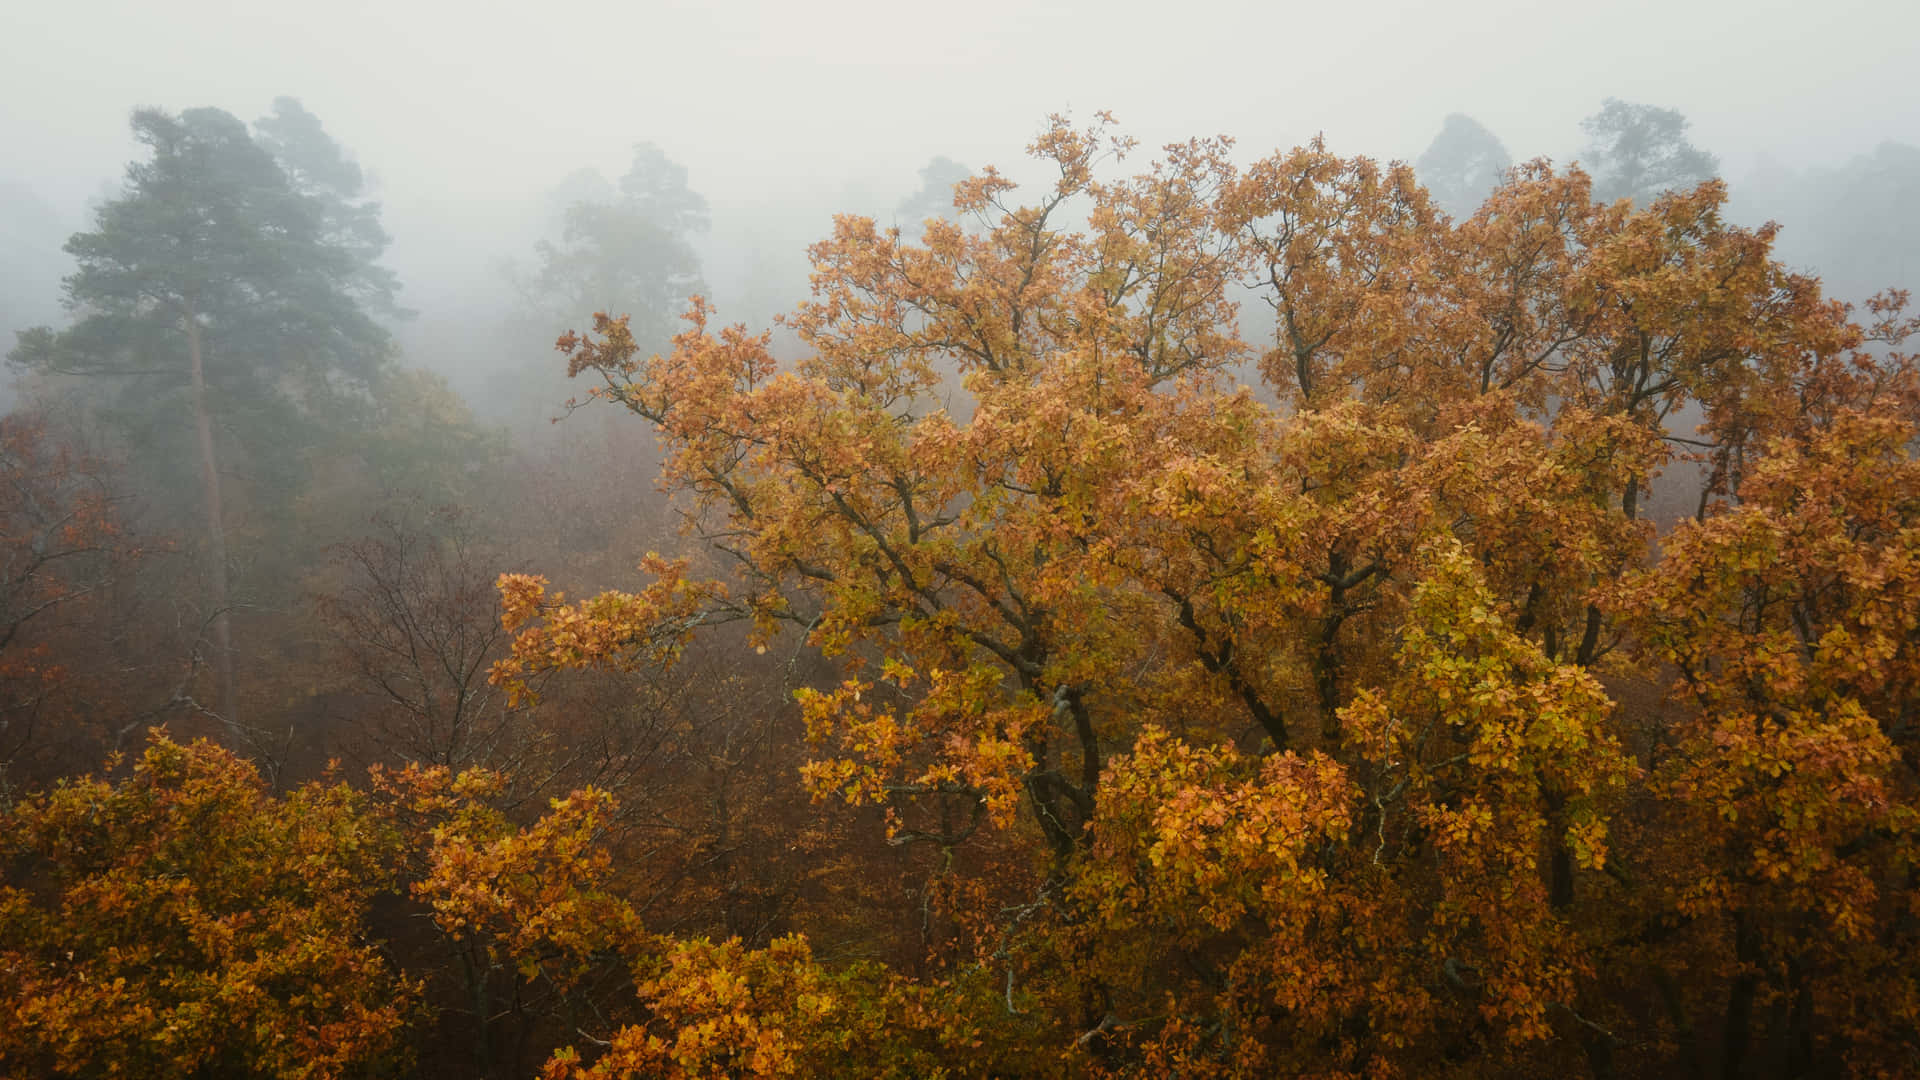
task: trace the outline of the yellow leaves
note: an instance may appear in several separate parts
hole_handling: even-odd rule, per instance
[[[945,984],[909,985],[871,964],[834,971],[815,959],[803,936],[776,937],[765,949],[749,949],[737,939],[716,943],[704,939],[666,943],[659,958],[641,965],[639,991],[648,1020],[616,1031],[591,1068],[581,1068],[577,1053],[564,1049],[549,1060],[541,1075],[547,1080],[741,1078],[800,1078],[826,1076],[943,1076],[962,1071],[969,1053],[980,1046],[978,1031],[959,1010],[969,1004]]]
[[[659,1030],[631,1026],[616,1033],[608,1051],[591,1070],[579,1070],[571,1053],[555,1056],[544,1073],[551,1080],[567,1076],[720,1077],[786,1077],[798,1075],[796,1053],[805,1053],[807,1040],[833,1019],[838,1007],[802,938],[778,938],[766,950],[748,951],[737,940],[718,945],[700,941],[677,943],[666,954],[662,971],[639,987]]]
[[[1572,666],[1553,663],[1538,647],[1514,634],[1495,607],[1483,578],[1460,544],[1443,540],[1423,551],[1428,574],[1416,588],[1400,655],[1403,671],[1391,694],[1355,712],[1354,719],[1377,740],[1386,726],[1384,708],[1399,716],[1405,739],[1435,721],[1460,729],[1458,738],[1467,744],[1467,756],[1486,784],[1514,786],[1521,794],[1540,784],[1564,793],[1585,793],[1619,786],[1636,772],[1605,724],[1613,706],[1593,675]],[[1396,748],[1376,742],[1376,753],[1393,755]]]
[[[551,801],[550,811],[524,830],[510,826],[500,814],[462,799],[438,805],[425,855],[426,872],[409,888],[432,908],[437,926],[456,941],[477,937],[501,947],[519,968],[538,972],[555,952],[564,959],[551,974],[564,986],[592,954],[630,944],[638,932],[638,919],[626,903],[605,891],[611,862],[598,840],[616,806],[609,794],[590,788]]]
[[[1573,820],[1567,827],[1565,841],[1577,865],[1583,868],[1593,870],[1603,869],[1606,863],[1608,830],[1605,821],[1595,816]]]
[[[1275,755],[1254,765],[1228,746],[1196,747],[1155,728],[1147,728],[1129,755],[1112,760],[1103,784],[1103,807],[1094,825],[1094,844],[1103,857],[1080,886],[1115,919],[1182,919],[1189,909],[1215,930],[1226,930],[1245,915],[1311,903],[1325,883],[1321,873],[1304,862],[1311,845],[1340,839],[1352,825],[1353,790],[1342,767],[1324,756]],[[1156,872],[1144,883],[1123,870],[1139,857]]]
[[[640,567],[654,579],[641,594],[607,592],[582,602],[564,603],[564,594],[547,595],[545,578],[523,574],[502,574],[496,584],[502,595],[502,627],[515,634],[511,655],[495,664],[489,679],[507,687],[515,699],[532,697],[531,677],[557,669],[574,669],[601,665],[617,667],[644,663],[667,664],[677,657],[681,644],[712,608],[725,605],[728,594],[723,585],[686,579],[688,559],[668,560],[650,552]]]
[[[362,922],[372,893],[385,887],[392,838],[371,825],[361,798],[344,787],[307,786],[273,798],[246,762],[208,743],[181,745],[156,732],[131,777],[114,784],[87,778],[9,808],[0,818],[0,829],[15,845],[5,858],[32,851],[47,891],[42,897],[0,890],[0,1062],[36,1062],[64,1074],[194,1076],[219,1067],[285,1078],[360,1075],[396,1061],[420,988],[394,971],[363,936]]]
[[[1427,807],[1423,811],[1424,824],[1436,831],[1435,844],[1442,850],[1453,854],[1474,853],[1486,846],[1495,822],[1492,808],[1484,803],[1469,801],[1457,808]]]
[[[968,794],[980,799],[997,825],[1009,825],[1024,791],[1023,776],[1032,765],[1032,755],[1022,742],[1025,731],[1049,718],[1049,709],[1032,699],[1001,705],[999,698],[1000,673],[985,664],[960,672],[935,668],[920,676],[904,664],[893,663],[885,670],[902,692],[912,686],[919,700],[903,712],[870,698],[887,690],[853,679],[828,694],[805,688],[795,692],[811,743],[835,747],[844,756],[807,762],[801,774],[816,799],[834,797],[856,806],[937,793]]]
[[[1738,505],[1669,536],[1660,564],[1628,577],[1614,594],[1654,656],[1681,667],[1684,686],[1701,706],[1679,726],[1680,748],[1661,778],[1662,788],[1704,837],[1701,878],[1713,884],[1681,891],[1676,902],[1690,908],[1710,903],[1767,903],[1820,914],[1834,925],[1858,926],[1871,919],[1853,883],[1861,870],[1835,854],[1862,835],[1887,828],[1897,799],[1885,718],[1899,714],[1920,682],[1919,658],[1893,643],[1914,624],[1912,597],[1920,594],[1911,521],[1920,477],[1909,451],[1912,427],[1887,415],[1868,417],[1840,412],[1827,427],[1773,440],[1748,469]]]
[[[411,767],[398,771],[375,770],[375,787],[384,797],[384,808],[422,866],[408,890],[431,910],[436,926],[453,941],[474,941],[529,979],[542,976],[564,990],[599,953],[631,947],[639,936],[638,920],[628,903],[607,891],[612,865],[600,839],[616,808],[609,794],[589,787],[550,801],[548,813],[522,829],[487,802],[503,790],[504,776],[484,770],[467,770],[455,776],[448,769]]]

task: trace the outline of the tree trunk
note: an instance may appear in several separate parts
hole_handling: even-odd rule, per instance
[[[1566,811],[1566,795],[1549,789],[1545,794],[1548,821],[1551,832],[1549,840],[1550,851],[1549,872],[1550,902],[1554,910],[1563,912],[1572,906],[1575,897],[1574,858],[1566,837],[1568,822]]]
[[[1730,989],[1723,1035],[1722,1080],[1742,1080],[1747,1074],[1745,1063],[1751,1037],[1753,1008],[1760,982],[1757,966],[1760,956],[1760,936],[1749,910],[1741,910],[1736,917],[1735,938],[1736,958],[1742,965],[1742,972],[1735,977]]]
[[[228,565],[219,474],[204,375],[204,344],[198,318],[190,308],[184,320],[190,355],[191,386],[201,463],[209,564],[209,597],[213,611],[214,665],[219,691],[219,710],[230,744],[239,747],[242,731],[238,714],[228,581]]]

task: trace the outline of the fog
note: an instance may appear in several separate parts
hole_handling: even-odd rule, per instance
[[[1284,145],[1324,130],[1341,146],[1393,157],[1417,153],[1447,111],[1466,111],[1499,132],[1519,154],[1567,152],[1576,120],[1605,95],[1680,107],[1703,142],[1736,164],[1761,153],[1808,162],[1920,135],[1909,87],[1920,17],[1909,4],[1860,0],[1823,5],[1817,17],[1800,3],[1638,2],[1545,9],[1529,3],[1378,4],[1361,15],[1341,5],[981,3],[962,7],[881,3],[560,3],[532,6],[348,2],[328,5],[179,3],[14,3],[0,17],[9,173],[73,209],[127,158],[124,115],[133,104],[215,104],[246,117],[282,93],[298,97],[385,179],[396,224],[434,204],[449,223],[581,165],[617,166],[627,141],[647,137],[690,166],[696,186],[718,202],[837,187],[840,177],[902,177],[935,152],[971,162],[1009,159],[1047,111],[1112,108],[1147,145],[1196,133],[1231,133],[1253,147]]]
[[[1920,10],[1909,4],[1855,0],[1811,10],[1800,4],[1634,2],[1546,9],[1527,3],[1324,5],[982,3],[963,7],[877,3],[691,3],[492,5],[441,3],[229,4],[15,3],[0,11],[0,140],[0,317],[8,330],[59,319],[60,239],[87,223],[89,205],[116,190],[126,162],[139,156],[125,123],[131,108],[214,106],[250,120],[283,94],[297,98],[365,168],[393,239],[386,256],[416,317],[397,331],[408,361],[446,372],[471,399],[504,391],[498,378],[546,359],[503,354],[498,335],[514,266],[529,267],[536,242],[555,231],[554,185],[580,169],[617,179],[640,140],[658,145],[711,205],[711,228],[694,238],[705,283],[726,317],[760,324],[804,292],[804,246],[825,233],[838,210],[892,218],[934,156],[1024,175],[1023,146],[1051,112],[1111,110],[1144,148],[1195,135],[1230,134],[1248,159],[1325,134],[1333,152],[1413,161],[1453,112],[1467,114],[1501,139],[1511,160],[1576,158],[1583,143],[1580,121],[1609,97],[1678,109],[1695,145],[1717,155],[1740,216],[1783,220],[1782,257],[1822,272],[1848,296],[1912,278],[1915,201],[1887,197],[1906,220],[1860,224],[1821,200],[1820,184],[1890,144],[1920,145],[1910,74],[1920,60]],[[1839,259],[1829,237],[1876,237],[1881,249]]]

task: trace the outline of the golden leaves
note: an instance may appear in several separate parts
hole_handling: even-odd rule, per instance
[[[1852,933],[1885,922],[1870,876],[1912,856],[1885,731],[1917,692],[1912,361],[1864,355],[1864,332],[1771,257],[1772,231],[1729,226],[1720,184],[1632,205],[1595,206],[1587,176],[1529,163],[1464,222],[1446,221],[1405,168],[1333,155],[1319,142],[1238,168],[1224,139],[1180,143],[1132,178],[1102,175],[1125,145],[1056,118],[1033,148],[1058,174],[1026,207],[991,170],[961,187],[969,225],[934,224],[922,244],[848,216],[814,250],[813,296],[788,321],[811,354],[785,372],[743,328],[711,331],[701,302],[669,355],[640,360],[617,320],[563,347],[668,441],[667,480],[737,571],[742,600],[666,566],[647,590],[568,604],[535,579],[502,580],[506,616],[521,636],[504,680],[562,667],[662,661],[702,619],[754,618],[758,644],[787,622],[848,667],[842,684],[798,695],[815,756],[803,776],[817,797],[886,807],[891,840],[959,844],[971,827],[915,828],[936,816],[1018,824],[1077,906],[1042,929],[1009,916],[1008,940],[1058,949],[1055,993],[1170,969],[1135,1012],[1187,1017],[1140,1037],[1143,1057],[1280,1073],[1291,1067],[1383,1071],[1457,1028],[1518,1053],[1562,1042],[1595,972],[1670,916],[1767,909],[1780,936],[1811,912]],[[1710,470],[1703,520],[1654,543],[1648,492],[1676,457]],[[697,1032],[741,1066],[784,1068],[794,1045],[702,1013]],[[1271,348],[1241,340],[1240,295],[1271,308]],[[1665,664],[1681,674],[1677,719],[1641,698]],[[1665,948],[1682,961],[1725,944],[1693,927]],[[1251,1032],[1234,1051],[1194,1049],[1200,1029]],[[693,981],[705,1002],[737,1001],[739,984]],[[1889,340],[1909,330],[1890,301],[1875,308]],[[1240,385],[1241,364],[1257,354],[1266,388]],[[1668,430],[1687,405],[1703,412],[1699,432]]]
[[[1308,854],[1317,843],[1342,840],[1352,824],[1356,792],[1343,767],[1322,755],[1276,754],[1255,765],[1228,747],[1196,747],[1151,726],[1141,733],[1129,754],[1111,761],[1103,786],[1103,809],[1094,826],[1094,845],[1101,858],[1077,886],[1100,904],[1108,918],[1127,924],[1145,918],[1182,922],[1189,913],[1216,930],[1226,930],[1251,913],[1268,918],[1272,907],[1313,903],[1326,881]],[[1112,875],[1138,860],[1153,868],[1149,879]]]
[[[275,798],[243,759],[202,741],[183,746],[156,732],[128,778],[116,783],[87,777],[12,806],[0,818],[9,862],[29,852],[42,869],[45,892],[0,891],[0,1064],[75,1074],[195,1077],[214,1067],[237,1067],[261,1076],[313,1078],[357,1075],[399,1060],[420,992],[364,936],[362,921],[373,893],[387,886],[392,837],[369,827],[363,797],[344,786],[310,785]]]

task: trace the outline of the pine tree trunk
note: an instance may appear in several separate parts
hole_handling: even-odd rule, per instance
[[[198,318],[190,308],[184,319],[190,354],[191,386],[200,454],[209,558],[209,597],[213,611],[214,665],[220,696],[220,716],[226,727],[229,743],[238,748],[242,734],[237,707],[235,664],[231,630],[227,556],[220,483],[204,375],[204,346]]]

